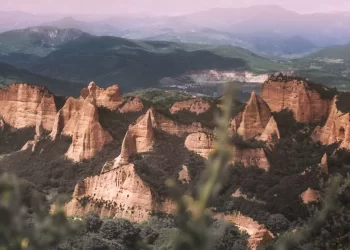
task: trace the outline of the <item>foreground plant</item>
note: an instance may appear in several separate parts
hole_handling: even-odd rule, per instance
[[[18,250],[22,249],[35,250],[45,250],[57,245],[75,232],[74,227],[67,219],[63,210],[59,204],[57,204],[55,211],[49,215],[47,208],[39,197],[36,192],[32,190],[28,190],[30,184],[21,182],[18,178],[8,174],[5,174],[0,177],[0,250]]]

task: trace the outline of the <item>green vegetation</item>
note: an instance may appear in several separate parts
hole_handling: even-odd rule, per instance
[[[0,62],[0,87],[6,86],[12,83],[26,83],[45,86],[51,91],[59,95],[65,95],[68,93],[71,95],[75,96],[79,94],[82,87],[82,85],[77,84],[62,80],[58,80],[43,76],[32,73],[26,70],[16,68],[8,64]]]

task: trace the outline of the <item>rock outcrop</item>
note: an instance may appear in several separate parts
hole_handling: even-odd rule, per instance
[[[114,168],[121,164],[125,164],[132,155],[136,153],[148,152],[152,149],[152,145],[154,142],[154,135],[153,133],[154,129],[161,130],[173,135],[182,136],[187,133],[208,132],[209,130],[202,127],[200,123],[188,124],[190,125],[181,124],[173,120],[168,118],[164,115],[158,111],[151,107],[147,112],[136,121],[134,125],[130,125],[128,130],[124,138],[122,146],[121,153],[116,159]]]
[[[56,112],[56,106],[53,94],[50,93],[46,87],[36,86],[27,84],[12,84],[5,88],[0,90],[0,115],[5,123],[15,128],[20,128],[40,126],[47,131],[51,131],[53,126]]]
[[[105,173],[95,176],[86,178],[84,181],[76,185],[74,192],[72,201],[66,205],[66,211],[68,216],[83,215],[93,211],[98,212],[101,216],[112,217],[119,217],[131,219],[134,221],[141,221],[147,219],[153,208],[153,197],[150,188],[146,186],[136,173],[133,164],[129,164]]]
[[[235,214],[217,214],[215,217],[222,220],[227,221],[234,224],[238,227],[240,231],[245,232],[250,236],[248,240],[249,245],[252,250],[255,250],[268,244],[274,239],[274,235],[266,228],[266,226],[255,221],[251,218],[238,213]]]
[[[184,101],[174,103],[170,109],[170,111],[173,115],[174,114],[180,111],[185,110],[194,113],[199,114],[207,112],[211,107],[213,105],[207,101],[201,98],[193,98],[195,99],[191,99]]]
[[[127,164],[95,176],[89,177],[76,185],[72,200],[66,205],[65,209],[68,216],[79,216],[84,215],[92,211],[99,213],[103,217],[108,217],[125,218],[137,222],[145,221],[153,211],[161,211],[169,213],[173,212],[175,208],[171,201],[166,200],[161,202],[157,200],[157,194],[151,191],[150,187],[148,187],[136,173],[133,164]]]
[[[313,84],[301,78],[279,75],[277,76],[271,76],[268,80],[264,82],[262,87],[261,96],[267,103],[273,112],[279,112],[285,109],[291,110],[294,114],[296,121],[303,123],[313,123],[321,121],[327,117],[330,109],[332,97],[331,90],[326,87]],[[324,92],[323,95],[319,92]]]
[[[340,148],[344,148],[350,150],[350,113],[345,113],[338,109],[337,105],[338,97],[335,97],[333,101],[332,107],[328,119],[323,127],[318,126],[313,133],[312,137],[314,141],[318,141],[325,145],[329,145],[335,143],[340,143]]]
[[[277,123],[276,122],[274,118],[275,117],[271,117],[263,132],[259,138],[258,139],[262,141],[270,142],[274,143],[278,141],[280,138],[280,134]]]
[[[321,161],[320,165],[319,163],[320,172],[323,173],[328,174],[328,158],[326,153],[325,153],[322,158]]]
[[[127,99],[124,103],[119,106],[118,111],[121,113],[141,112],[144,108],[144,106],[142,100],[139,96],[135,96],[137,97],[131,97]]]
[[[270,165],[266,156],[264,149],[260,148],[240,148],[236,146],[233,147],[232,159],[232,163],[235,164],[241,164],[245,166],[246,167],[252,166],[256,166],[267,171],[270,167]]]
[[[130,125],[128,130],[124,138],[122,145],[121,154],[116,160],[117,164],[124,164],[128,162],[130,156],[136,153],[148,152],[152,150],[152,146],[154,142],[154,134],[152,120],[153,117],[151,109],[148,112],[137,120],[135,125]]]
[[[300,195],[302,199],[304,204],[309,204],[309,203],[317,201],[320,197],[320,195],[318,191],[310,188],[309,188]]]
[[[213,135],[201,132],[195,132],[197,133],[192,133],[187,136],[185,142],[185,146],[188,150],[196,152],[196,153],[205,158],[208,158],[210,153],[213,149],[213,142],[214,144]]]
[[[178,180],[183,184],[189,184],[191,180],[191,179],[187,166],[183,165],[182,168],[182,169],[179,173]]]
[[[249,138],[254,138],[262,134],[269,121],[271,117],[271,111],[269,107],[264,100],[253,92],[252,92],[251,96],[244,110],[238,120],[234,120],[236,124],[232,125],[238,127],[237,132],[242,136],[244,140],[251,139]],[[237,121],[241,120],[239,127]]]
[[[81,94],[82,99],[90,98],[94,99],[96,102],[97,107],[104,107],[111,110],[116,110],[118,107],[123,101],[123,99],[121,95],[120,89],[118,85],[113,85],[105,89],[99,87],[93,82],[91,82],[87,88],[82,89]]]
[[[98,110],[93,99],[86,98],[85,100],[82,98],[76,99],[69,97],[60,111],[57,113],[51,135],[51,139],[56,139],[60,134],[72,137],[72,143],[67,152],[66,156],[74,161],[80,162],[85,159],[90,159],[102,150],[103,146],[112,141],[112,137],[108,132],[104,130],[99,122],[99,117]]]
[[[0,117],[0,133],[4,131],[5,127],[5,123],[1,116]]]

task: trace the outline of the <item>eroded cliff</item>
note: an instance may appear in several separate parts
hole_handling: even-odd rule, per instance
[[[68,158],[72,159],[74,161],[79,162],[85,159],[90,159],[100,152],[105,145],[112,141],[111,135],[103,129],[99,121],[99,117],[98,110],[93,99],[86,98],[85,101],[83,98],[75,99],[70,96],[60,111],[57,113],[51,135],[50,135],[52,139],[56,139],[60,134],[72,137],[72,143],[66,154]]]
[[[46,87],[31,85],[25,83],[21,84],[10,84],[7,88],[0,89],[0,115],[4,121],[6,123],[12,127],[16,128],[20,128],[40,126],[47,131],[51,131],[54,123],[55,115],[57,111],[54,96],[50,93]]]
[[[211,107],[212,105],[212,103],[201,98],[193,98],[195,99],[190,99],[185,101],[179,102],[174,103],[170,109],[170,111],[173,115],[174,114],[180,111],[185,110],[194,113],[199,114],[207,112]]]
[[[326,87],[309,82],[304,79],[296,77],[291,77],[280,75],[275,76],[271,76],[268,80],[264,82],[262,87],[261,96],[269,106],[273,112],[279,112],[285,109],[291,110],[294,114],[296,121],[303,123],[314,123],[319,122],[327,118],[330,108],[333,96],[335,94],[333,90]]]

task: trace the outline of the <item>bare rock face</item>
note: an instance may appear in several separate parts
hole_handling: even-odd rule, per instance
[[[264,130],[268,123],[271,117],[271,111],[269,107],[264,100],[253,92],[242,114],[242,118],[237,131],[245,140],[247,139],[254,138],[264,132]]]
[[[124,138],[122,146],[121,153],[115,160],[114,169],[121,164],[126,164],[131,156],[136,153],[148,152],[152,150],[152,146],[155,140],[154,135],[154,129],[161,130],[173,135],[181,136],[186,133],[193,133],[202,131],[205,132],[209,130],[202,128],[200,123],[191,124],[189,125],[181,124],[175,121],[168,118],[153,108],[150,108],[147,112],[136,121],[134,125],[130,125],[128,130]]]
[[[90,159],[102,150],[103,146],[112,141],[112,137],[108,132],[104,130],[99,122],[99,117],[96,105],[88,99],[79,98],[81,99],[68,98],[65,104],[55,117],[55,121],[51,135],[51,138],[56,139],[60,134],[72,137],[72,143],[66,154],[68,158],[72,159],[74,161],[79,162],[85,159]]]
[[[17,128],[34,127],[40,125],[47,131],[51,131],[53,126],[56,112],[56,106],[53,95],[49,92],[47,88],[43,87],[26,84],[11,84],[6,88],[0,90],[0,114],[4,122],[5,122],[12,127]]]
[[[4,131],[5,127],[5,123],[1,116],[0,117],[0,133]]]
[[[149,214],[152,210],[153,206],[152,201],[153,199],[150,188],[146,186],[135,172],[133,164],[129,164],[105,173],[95,176],[86,178],[84,181],[76,185],[72,200],[66,207],[66,211],[69,216],[79,215],[83,215],[93,211],[100,213],[102,216],[127,218],[136,221],[141,221],[147,219]]]
[[[118,110],[121,113],[126,113],[137,112],[141,112],[144,108],[143,102],[139,96],[135,96],[137,97],[132,97],[128,98],[126,102],[119,107]]]
[[[272,118],[272,115],[268,123],[263,132],[259,138],[259,140],[264,141],[270,142],[274,142],[275,140],[279,140],[280,138],[280,134],[277,123],[276,122],[273,116]]]
[[[151,151],[154,141],[154,136],[152,120],[152,112],[149,110],[145,115],[141,117],[137,120],[135,125],[130,125],[128,130],[124,138],[122,145],[121,153],[117,160],[118,164],[123,163],[127,163],[130,156],[136,153],[146,152]]]
[[[103,217],[109,217],[126,218],[133,221],[138,222],[146,220],[152,211],[157,211],[160,209],[165,212],[170,212],[174,211],[174,207],[168,200],[160,204],[155,201],[156,199],[148,186],[144,184],[140,177],[136,173],[133,164],[128,164],[93,177],[89,177],[80,183],[76,185],[72,200],[66,205],[66,212],[68,216],[84,215],[92,211],[99,213]]]
[[[249,245],[252,250],[255,250],[268,244],[274,239],[274,235],[267,229],[265,225],[259,223],[251,218],[238,213],[239,214],[217,214],[215,217],[222,220],[227,221],[234,224],[238,227],[240,231],[245,232],[250,236],[248,240]]]
[[[319,164],[320,172],[323,173],[328,174],[328,158],[326,153],[325,153],[321,160],[321,163]]]
[[[196,98],[194,99],[190,99],[185,101],[179,102],[174,103],[170,109],[170,111],[173,115],[174,114],[182,110],[190,111],[190,112],[198,114],[204,113],[210,109],[211,108],[211,104],[207,101],[201,98]]]
[[[191,179],[187,166],[184,165],[183,164],[182,169],[179,173],[178,180],[183,184],[187,183],[186,184],[190,183]]]
[[[285,109],[293,111],[296,121],[304,123],[311,123],[318,122],[327,117],[331,104],[331,99],[323,98],[320,93],[316,91],[312,84],[302,79],[283,76],[271,76],[263,85],[261,93],[261,97],[265,100],[273,112],[279,112]],[[327,91],[326,86],[323,90]]]
[[[319,192],[310,188],[309,188],[301,194],[301,198],[302,198],[304,204],[306,204],[316,201],[320,198],[320,196]]]
[[[105,89],[99,87],[93,82],[91,82],[88,87],[89,88],[84,88],[81,92],[81,96],[83,99],[90,98],[95,100],[96,102],[97,107],[103,107],[107,108],[111,110],[116,110],[119,105],[123,102],[123,99],[121,95],[120,89],[118,85],[113,85]]]
[[[312,137],[314,141],[318,141],[325,145],[329,145],[335,143],[341,143],[340,148],[350,149],[350,113],[344,113],[337,108],[337,97],[335,97],[326,123],[323,127],[318,126],[313,133]]]
[[[213,136],[202,132],[196,132],[198,133],[193,133],[187,136],[185,142],[185,146],[188,150],[196,152],[196,153],[205,158],[208,158],[210,153],[213,149]]]
[[[242,149],[238,147],[234,147],[233,149],[232,158],[232,163],[235,164],[242,164],[246,167],[251,166],[257,166],[262,169],[266,171],[270,168],[270,165],[268,161],[264,150],[260,148],[244,148]]]

